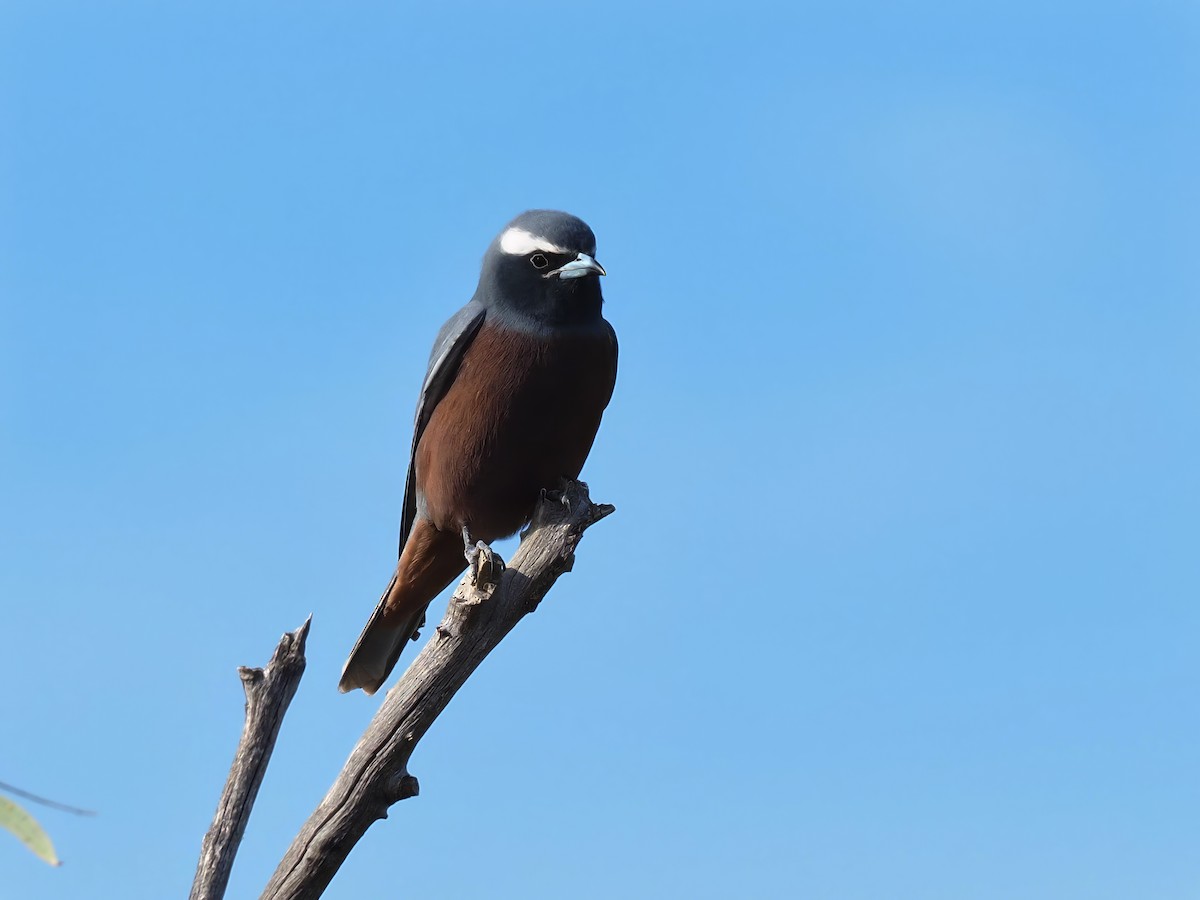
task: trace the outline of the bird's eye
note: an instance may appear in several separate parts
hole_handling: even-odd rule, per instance
[[[530,261],[535,268],[540,269],[545,269],[548,265],[548,261],[544,255],[540,253],[536,253],[530,259]]]

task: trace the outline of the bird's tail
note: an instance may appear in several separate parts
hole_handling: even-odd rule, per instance
[[[462,551],[461,539],[455,535],[438,532],[427,521],[419,520],[410,537],[390,582],[353,649],[343,669],[338,689],[344,693],[361,687],[367,694],[375,693],[391,672],[408,641],[417,639],[417,632],[425,623],[425,611],[430,602],[462,572],[466,564]]]
[[[338,687],[342,694],[361,687],[368,695],[375,693],[390,674],[408,641],[417,641],[419,629],[425,625],[425,607],[420,607],[405,617],[388,616],[388,601],[398,586],[397,571],[358,639],[344,666]]]

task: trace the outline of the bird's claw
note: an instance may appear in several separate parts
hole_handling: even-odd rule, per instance
[[[531,533],[547,521],[557,521],[559,517],[553,510],[546,507],[547,503],[560,505],[569,513],[572,508],[569,492],[575,482],[564,477],[559,480],[560,487],[553,489],[543,487],[540,491],[539,503],[535,506],[530,520],[526,528],[521,533],[519,537],[523,540]]]
[[[503,573],[505,566],[503,560],[483,541],[474,541],[470,533],[469,526],[464,525],[461,532],[464,543],[464,554],[473,581],[476,586],[495,585]]]
[[[541,499],[559,503],[569,511],[571,504],[565,488],[560,489],[541,489]]]
[[[470,546],[465,549],[465,555],[472,578],[476,586],[492,585],[497,583],[505,568],[503,560],[484,541],[478,541],[474,546]]]

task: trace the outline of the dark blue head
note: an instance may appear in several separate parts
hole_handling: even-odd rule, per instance
[[[531,210],[514,218],[493,241],[484,257],[476,299],[542,326],[586,324],[600,321],[602,301],[599,279],[606,272],[595,259],[595,236],[586,223],[571,214],[549,210]]]

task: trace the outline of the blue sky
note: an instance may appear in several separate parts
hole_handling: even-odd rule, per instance
[[[618,387],[584,476],[619,512],[588,533],[575,568],[454,699],[411,761],[423,791],[371,830],[325,895],[523,898],[1188,898],[1200,891],[1197,640],[1200,636],[1200,213],[1200,14],[1192,3],[507,4],[9,3],[0,8],[0,666],[4,781],[101,812],[94,820],[40,811],[66,865],[51,871],[10,840],[0,840],[5,895],[26,899],[183,897],[242,722],[236,665],[264,663],[279,635],[314,614],[308,664],[242,848],[229,897],[255,897],[379,703],[335,692],[338,671],[392,568],[414,396],[436,327],[471,295],[486,242],[521,209],[568,208],[593,225],[622,356]]]

